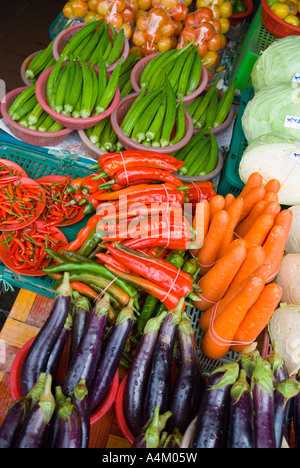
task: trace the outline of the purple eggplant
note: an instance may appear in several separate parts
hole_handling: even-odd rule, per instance
[[[300,385],[296,379],[290,378],[282,382],[280,382],[275,385],[274,396],[274,424],[275,432],[276,448],[281,448],[285,431],[289,424],[290,409],[292,404],[293,399],[299,394],[300,390]]]
[[[162,446],[165,449],[179,449],[181,445],[182,439],[183,437],[181,433],[178,429],[174,429],[174,432],[168,436]]]
[[[51,386],[52,388],[52,378],[50,374],[47,374],[44,391],[37,402],[32,408],[27,418],[21,427],[16,441],[13,448],[43,448],[45,441],[48,426],[55,410],[55,399],[52,393]]]
[[[273,345],[272,343],[273,348],[273,352],[269,358],[268,357],[268,362],[270,363],[274,376],[276,382],[281,382],[289,378],[288,370],[280,353],[279,354],[279,349],[277,340],[274,340]]]
[[[82,378],[76,386],[72,394],[71,399],[72,403],[78,408],[80,414],[82,430],[82,439],[81,448],[89,448],[90,432],[90,406],[88,396],[88,391],[85,382]]]
[[[169,410],[171,395],[171,370],[174,345],[179,323],[181,319],[184,297],[178,304],[176,308],[168,312],[162,323],[157,341],[155,345],[144,403],[144,412],[143,419],[144,423],[150,419],[154,414],[154,409],[158,406],[161,414]]]
[[[55,344],[66,321],[70,309],[72,292],[69,281],[69,274],[66,272],[62,283],[56,291],[56,296],[54,305],[45,323],[35,338],[24,360],[21,372],[21,390],[23,395],[27,395],[37,380],[40,373],[45,372],[50,354]]]
[[[80,414],[78,408],[72,403],[69,397],[65,401],[59,408],[57,413],[58,423],[58,435],[55,448],[62,449],[81,448],[82,442],[82,427]]]
[[[163,431],[170,416],[171,416],[170,410],[163,414],[160,414],[159,407],[156,407],[153,415],[145,425],[142,430],[140,434],[138,435],[133,443],[132,448],[148,448],[146,449],[154,448],[158,448],[160,444],[160,438]]]
[[[61,387],[62,386],[56,386],[55,389],[55,401],[56,405],[55,407],[55,411],[51,419],[47,433],[45,445],[45,448],[56,448],[57,441],[58,439],[59,427],[58,410],[62,404],[66,401],[66,397],[63,393]]]
[[[79,346],[82,337],[83,337],[86,326],[90,313],[91,309],[91,305],[87,297],[82,296],[74,290],[73,296],[75,297],[75,301],[73,315],[73,322],[72,329],[70,350],[69,359],[69,364],[71,363],[74,356]]]
[[[203,396],[198,413],[196,425],[192,443],[192,448],[224,448],[226,429],[230,399],[230,390],[238,378],[239,374],[239,365],[235,362],[231,362],[220,366],[211,373],[208,378],[207,387]]]
[[[247,380],[247,375],[245,370],[241,368],[239,378],[233,385],[230,392],[230,397],[231,397],[229,414],[228,427],[227,448],[238,448],[247,449],[254,448],[254,438],[253,415],[253,401],[251,388]]]
[[[274,424],[274,379],[272,370],[268,363],[260,357],[256,358],[256,363],[251,380],[251,387],[253,395],[253,420],[254,426],[255,448],[276,448]]]
[[[96,372],[98,362],[101,355],[107,320],[107,316],[110,304],[109,296],[106,293],[95,305],[91,313],[79,346],[68,368],[61,385],[64,394],[68,397],[70,397],[75,387],[82,378],[86,381],[86,385],[89,390]]]
[[[46,372],[52,375],[52,383],[54,389],[57,384],[57,374],[60,361],[72,328],[72,315],[69,313],[66,321],[51,352],[47,363]]]
[[[300,448],[300,393],[299,393],[294,397],[293,404],[293,424],[294,428],[295,444],[295,448]],[[300,371],[299,371],[296,377],[296,381],[300,382]]]
[[[96,411],[96,410],[106,397],[111,387],[112,382],[117,371],[125,348],[126,343],[132,328],[134,316],[133,299],[131,299],[128,304],[119,314],[116,322],[105,346],[105,348],[98,364],[95,376],[89,391],[89,395],[92,413]]]
[[[169,410],[173,413],[167,424],[168,433],[172,433],[176,428],[182,433],[184,433],[192,420],[196,417],[206,386],[206,381],[201,368],[197,343],[194,329],[189,319],[185,315],[181,320],[178,327],[179,356],[178,367],[178,371],[175,382],[170,401]]]
[[[131,432],[135,437],[140,433],[143,426],[143,403],[149,375],[153,352],[158,336],[161,324],[167,313],[165,312],[147,321],[138,349],[129,370],[124,391],[123,403],[124,411],[124,416],[127,424]]]

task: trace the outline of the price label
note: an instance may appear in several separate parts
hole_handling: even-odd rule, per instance
[[[299,163],[300,163],[300,153],[294,152],[290,154],[289,157],[295,161]]]
[[[300,116],[286,116],[284,124],[284,127],[298,129],[300,129]]]

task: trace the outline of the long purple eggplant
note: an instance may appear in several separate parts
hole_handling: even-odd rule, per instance
[[[183,316],[179,324],[178,329],[179,354],[178,371],[175,382],[170,401],[169,410],[173,413],[168,422],[167,427],[168,432],[171,433],[177,428],[183,434],[186,430],[192,420],[196,417],[206,386],[206,381],[201,368],[197,343],[194,329],[188,317]]]
[[[293,401],[293,424],[294,428],[295,444],[295,448],[300,448],[300,393],[295,396],[295,397]],[[300,370],[296,376],[296,380],[299,382],[300,380]]]
[[[62,404],[66,401],[66,397],[63,393],[61,387],[62,386],[56,386],[55,389],[55,402],[56,404],[54,413],[52,417],[48,428],[47,433],[45,444],[45,448],[56,448],[57,440],[58,440],[59,428],[58,410]]]
[[[55,448],[62,449],[81,448],[82,442],[82,427],[80,415],[78,408],[72,403],[70,398],[66,398],[65,402],[60,406],[57,413],[58,417],[58,422],[59,426],[58,431],[58,435]]]
[[[88,397],[88,391],[85,382],[82,378],[76,386],[72,394],[71,399],[72,403],[78,408],[80,415],[82,430],[82,439],[81,448],[89,448],[90,432],[90,405]]]
[[[48,426],[55,410],[55,399],[52,393],[51,386],[52,388],[52,378],[49,373],[46,378],[45,387],[44,391],[37,402],[32,408],[27,418],[23,424],[20,431],[15,444],[14,443],[14,448],[43,448],[45,441]]]
[[[72,292],[69,281],[69,274],[66,272],[62,283],[56,291],[56,296],[54,305],[45,323],[35,338],[25,357],[21,372],[21,390],[23,395],[27,395],[38,379],[39,374],[46,371],[47,363],[52,350],[66,321],[70,309]]]
[[[161,434],[165,427],[168,420],[171,415],[169,411],[163,414],[160,414],[159,407],[156,407],[153,415],[145,425],[140,434],[136,438],[132,445],[132,448],[141,448],[145,449],[158,448],[160,444],[160,438]]]
[[[131,432],[135,437],[140,433],[143,426],[143,406],[144,400],[154,348],[157,340],[161,324],[167,313],[163,312],[157,317],[151,318],[146,325],[138,348],[134,359],[130,367],[128,374],[124,391],[123,404],[125,420]]]
[[[198,413],[194,436],[192,444],[192,448],[224,448],[226,432],[226,426],[228,415],[228,408],[230,400],[230,390],[238,378],[239,374],[239,365],[235,362],[231,362],[220,366],[211,373],[208,378],[207,387],[202,399]]]
[[[275,434],[276,448],[281,448],[283,440],[284,435],[289,424],[290,411],[293,400],[300,392],[300,385],[296,379],[290,378],[284,381],[280,382],[275,385],[274,396],[274,422]]]
[[[276,382],[281,382],[289,378],[288,370],[280,353],[277,340],[274,340],[273,345],[272,343],[273,348],[273,352],[272,353],[270,357],[269,355],[268,362],[270,363],[274,376]]]
[[[85,297],[74,291],[73,295],[75,299],[73,314],[73,322],[72,329],[70,350],[69,359],[69,365],[72,361],[73,357],[74,357],[84,333],[90,313],[91,309],[91,305],[89,300]]]
[[[57,385],[57,373],[61,358],[72,329],[72,315],[69,313],[65,323],[52,350],[47,363],[46,372],[52,375],[52,385],[54,389]]]
[[[254,438],[253,415],[253,401],[251,388],[247,380],[247,375],[245,370],[241,368],[239,378],[233,385],[230,392],[231,399],[230,404],[228,428],[227,448],[246,449],[254,448]]]
[[[174,348],[174,344],[180,320],[181,320],[184,297],[178,304],[176,308],[168,312],[162,323],[157,341],[155,345],[148,382],[144,405],[143,423],[147,422],[154,414],[155,407],[159,407],[161,414],[169,410],[171,395],[171,375],[172,357]]]
[[[109,392],[112,382],[116,373],[125,348],[126,343],[133,325],[134,314],[133,303],[134,301],[131,299],[128,304],[119,314],[116,322],[105,346],[105,348],[99,362],[93,382],[89,390],[91,413],[95,412],[95,411],[103,401]]]
[[[96,372],[98,362],[102,351],[108,312],[110,304],[109,296],[106,293],[95,305],[95,306],[90,314],[84,333],[73,359],[68,368],[61,385],[64,394],[70,397],[75,387],[81,379],[84,379],[89,390]]]
[[[256,360],[256,364],[252,376],[251,385],[253,396],[253,415],[255,443],[255,448],[267,448],[271,449],[276,447],[274,424],[274,385],[273,381],[274,379],[271,367],[260,356]]]

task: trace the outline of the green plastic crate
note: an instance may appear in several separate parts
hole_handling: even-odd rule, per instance
[[[0,158],[4,158],[17,163],[25,169],[29,177],[33,179],[37,179],[43,176],[52,175],[61,175],[74,177],[81,177],[93,173],[89,168],[94,162],[86,158],[78,158],[72,154],[68,155],[51,154],[53,151],[24,144],[13,138],[0,134]],[[23,288],[36,293],[50,297],[54,297],[53,285],[55,280],[47,276],[37,277],[34,278],[14,273],[0,262],[0,287],[5,290],[11,287]],[[80,229],[85,226],[88,218],[86,217],[76,225],[60,228],[70,242],[75,239]]]
[[[262,6],[260,6],[253,20],[246,37],[242,44],[239,47],[238,54],[232,70],[231,81],[236,78],[236,88],[242,92],[245,88],[251,87],[251,73],[254,65],[259,57],[276,39],[264,26],[262,23]]]
[[[226,196],[226,194],[231,193],[235,196],[238,196],[244,186],[244,185],[239,176],[239,166],[242,155],[248,144],[243,131],[241,120],[247,103],[251,100],[254,95],[254,91],[252,88],[248,88],[243,91],[238,114],[234,130],[230,151],[228,155],[221,174],[217,192],[221,195]]]

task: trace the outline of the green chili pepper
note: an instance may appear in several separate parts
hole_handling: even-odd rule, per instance
[[[137,328],[140,334],[142,334],[144,330],[144,328],[149,319],[153,316],[156,307],[159,302],[159,300],[155,297],[149,294],[146,298],[145,302],[137,322]]]
[[[167,261],[168,261],[173,264],[176,268],[180,268],[183,266],[184,262],[184,258],[181,252],[171,252],[167,257]]]
[[[193,276],[195,275],[198,270],[198,263],[196,259],[187,259],[182,268],[182,272],[183,271]]]

